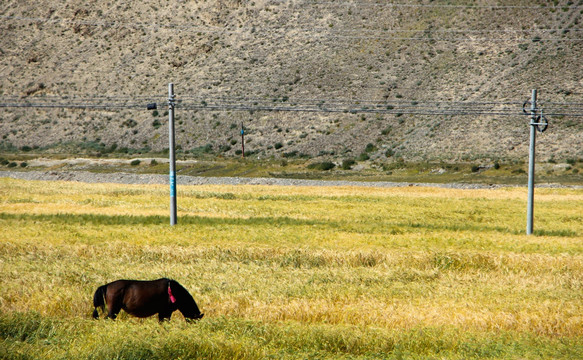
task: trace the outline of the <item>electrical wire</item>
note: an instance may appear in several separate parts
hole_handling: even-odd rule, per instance
[[[302,5],[333,6],[340,6],[383,7],[406,8],[441,8],[464,9],[497,9],[501,10],[516,9],[531,9],[535,10],[554,9],[578,9],[583,8],[583,6],[577,5],[556,6],[540,5],[464,5],[442,4],[415,4],[393,3],[385,3],[363,2],[359,1],[345,2],[306,1],[297,4],[298,6]],[[282,1],[271,0],[276,3],[283,3],[287,2],[286,0]]]
[[[366,113],[404,115],[479,116],[483,115],[494,116],[515,116],[526,115],[522,111],[522,102],[462,102],[432,101],[419,102],[415,101],[380,101],[362,100],[349,102],[345,100],[289,99],[287,104],[281,103],[275,105],[263,99],[231,99],[209,98],[196,101],[192,99],[176,99],[175,108],[185,110],[226,111],[241,111],[306,112],[329,113],[348,113],[353,114]],[[108,97],[76,98],[61,97],[25,99],[18,101],[17,97],[8,97],[0,100],[0,108],[37,108],[94,109],[98,110],[119,109],[146,109],[146,103],[127,98],[123,100]],[[568,111],[550,109],[544,112],[546,116],[560,116],[583,117],[583,103],[551,103],[547,105],[559,105],[566,107]],[[142,99],[161,99],[161,97],[145,96]],[[538,108],[543,108],[545,104],[541,103]],[[569,110],[569,106],[576,107]]]
[[[337,30],[322,28],[298,28],[294,27],[260,28],[252,27],[240,28],[236,31],[218,27],[209,27],[169,24],[159,24],[111,21],[94,22],[79,20],[31,17],[5,16],[0,16],[0,19],[33,22],[42,22],[51,24],[68,23],[91,26],[115,27],[146,28],[178,30],[198,33],[243,36],[267,32],[271,33],[278,32],[284,34],[278,36],[310,38],[319,40],[326,39],[366,40],[401,41],[477,42],[520,42],[531,41],[540,42],[544,41],[569,42],[583,41],[583,38],[556,37],[514,38],[499,38],[487,37],[473,38],[469,37],[441,38],[436,38],[431,35],[435,33],[445,34],[450,33],[471,35],[489,33],[530,33],[534,34],[557,31],[562,32],[583,32],[583,29],[550,29],[545,28],[541,29],[447,29],[426,30],[404,29],[368,30],[369,29]],[[411,36],[399,36],[395,37],[383,36],[388,33],[423,33],[427,37]],[[354,33],[368,32],[370,35],[343,35],[343,33]],[[298,33],[289,31],[297,29]]]

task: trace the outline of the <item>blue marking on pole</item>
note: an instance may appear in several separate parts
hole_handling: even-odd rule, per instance
[[[170,197],[176,197],[176,176],[175,172],[170,172]]]
[[[244,130],[242,127],[241,131],[241,135],[244,135]]]

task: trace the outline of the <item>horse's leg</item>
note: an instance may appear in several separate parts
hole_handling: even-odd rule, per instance
[[[159,322],[169,321],[171,317],[172,313],[173,312],[161,312],[158,314],[159,320]]]
[[[113,320],[115,320],[122,308],[122,304],[119,302],[114,302],[109,306],[108,307],[109,311],[107,317]]]

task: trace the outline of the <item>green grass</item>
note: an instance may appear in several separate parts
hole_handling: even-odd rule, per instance
[[[516,359],[583,358],[583,242],[583,190],[536,189],[535,236],[524,236],[526,189],[458,190],[414,187],[400,188],[235,186],[179,186],[178,191],[178,226],[169,227],[167,187],[25,181],[0,178],[0,358],[15,359],[103,359],[163,359],[172,358],[247,359],[270,358]],[[191,325],[177,312],[169,323],[159,324],[156,318],[141,320],[123,314],[115,321],[91,319],[93,291],[100,285],[119,278],[153,279],[164,276],[176,279],[190,290],[206,317]]]
[[[263,159],[259,160],[252,158],[229,158],[199,159],[186,164],[178,162],[177,171],[179,175],[218,177],[264,177],[329,180],[411,182],[420,183],[449,183],[453,182],[466,183],[489,184],[527,185],[526,163],[501,164],[498,169],[492,167],[474,172],[471,168],[477,168],[477,164],[469,163],[450,164],[438,162],[392,162],[381,159],[373,162],[359,162],[365,168],[356,170],[342,169],[342,159],[337,159],[336,167],[329,169],[335,164],[327,160],[318,162],[312,159],[288,159],[284,161],[275,159]],[[10,168],[0,165],[0,169],[16,171],[47,170],[66,170],[70,171],[81,170],[99,173],[113,173],[122,172],[148,174],[168,174],[168,164],[160,162],[153,165],[148,161],[143,161],[138,165],[132,166],[129,160],[133,158],[127,155],[128,164],[97,164],[85,163],[76,165],[64,164],[49,166],[33,166]],[[537,164],[536,183],[555,183],[569,185],[583,185],[583,172],[579,171],[581,163],[576,161],[570,170],[559,168],[555,169],[553,163],[545,163]],[[25,153],[17,155],[0,153],[0,157],[19,164],[24,161],[32,161],[41,155]],[[60,156],[44,154],[50,158],[63,160]],[[194,160],[180,155],[177,160]],[[148,154],[156,157],[162,154]]]

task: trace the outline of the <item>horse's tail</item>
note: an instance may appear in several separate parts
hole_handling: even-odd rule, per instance
[[[97,310],[97,308],[101,308],[102,311],[104,311],[105,305],[105,298],[107,287],[107,285],[103,285],[98,288],[95,293],[93,299],[93,303],[94,307],[93,316],[94,320],[99,318],[99,314]]]

